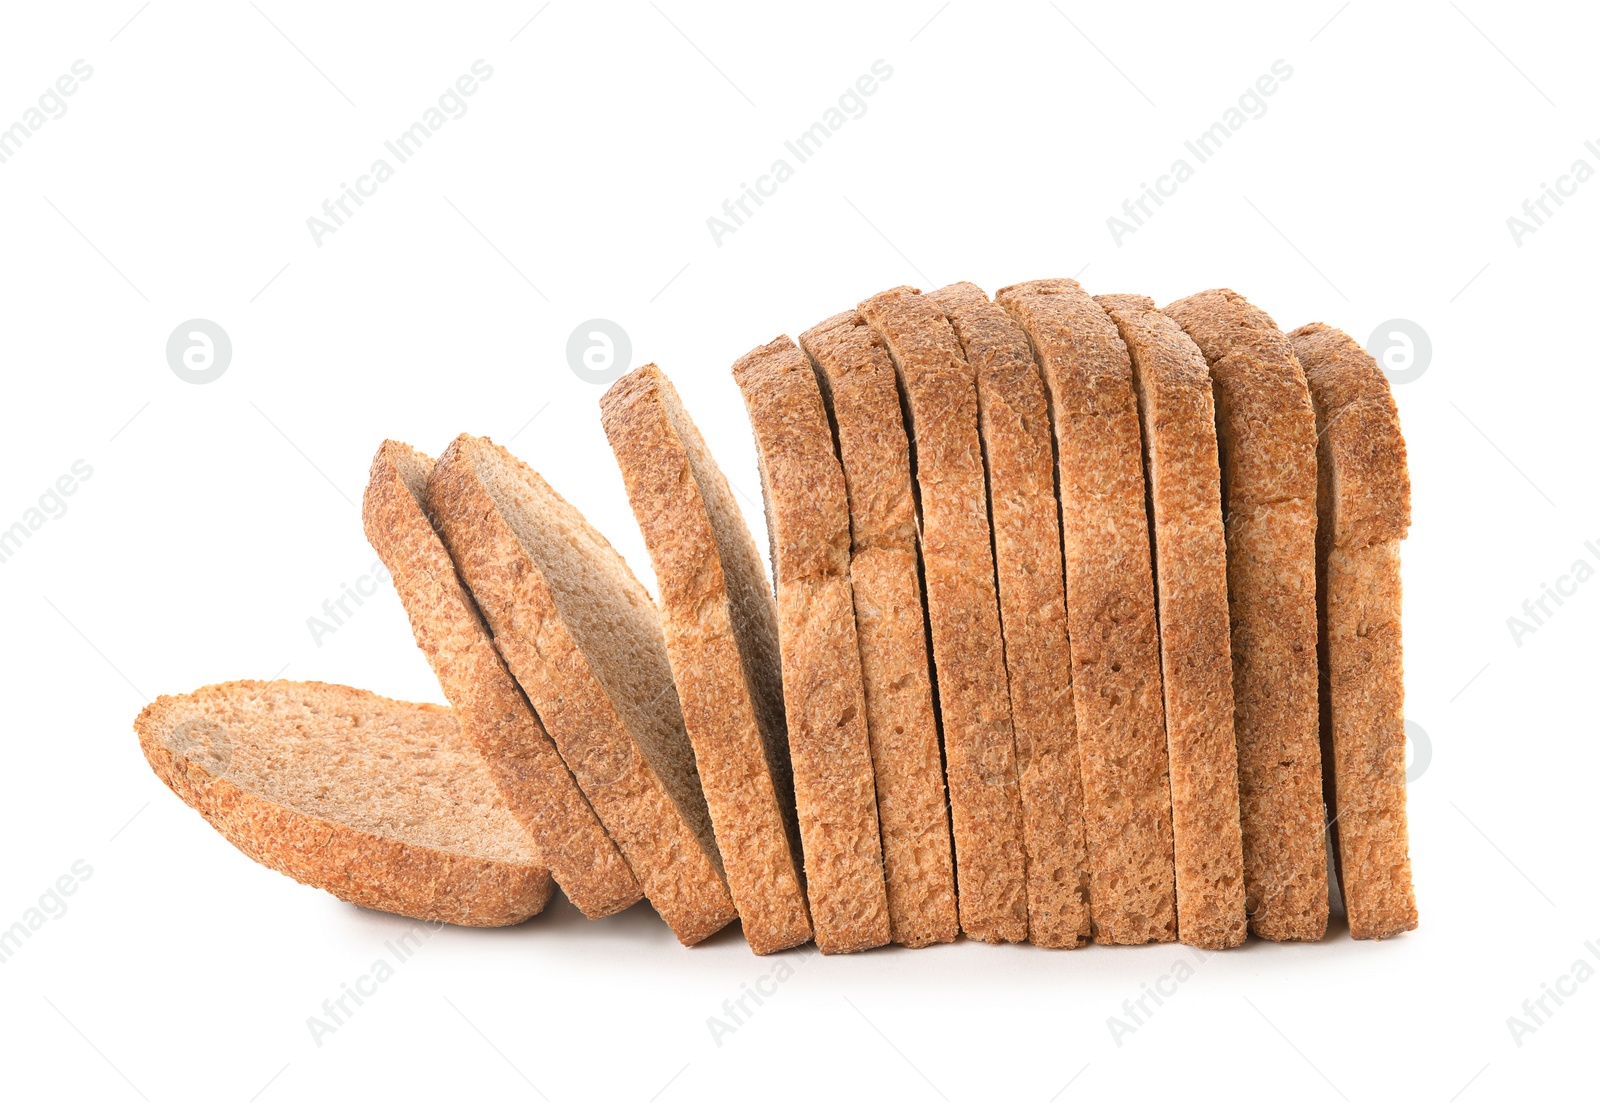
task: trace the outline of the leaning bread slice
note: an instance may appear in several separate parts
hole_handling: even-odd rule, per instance
[[[1247,934],[1233,709],[1226,555],[1211,382],[1204,356],[1174,320],[1157,310],[1152,300],[1138,295],[1101,295],[1096,300],[1116,324],[1129,352],[1143,431],[1144,459],[1153,534],[1163,691],[1169,759],[1179,940],[1205,949],[1240,945]]]
[[[945,783],[932,690],[918,558],[918,538],[907,441],[893,367],[884,348],[857,311],[833,316],[802,334],[799,342],[811,359],[832,421],[849,499],[851,542],[850,570],[878,804],[892,941],[912,948],[954,940],[959,931]]]
[[[1228,584],[1233,660],[1234,725],[1239,765],[1240,810],[1248,913],[1253,934],[1272,940],[1320,940],[1328,917],[1327,850],[1318,731],[1317,613],[1315,603],[1316,468],[1314,415],[1303,371],[1288,340],[1267,314],[1230,289],[1214,289],[1187,297],[1163,308],[1192,338],[1208,362],[1216,406],[1228,564]]]
[[[1139,420],[1128,353],[1115,325],[1074,280],[1048,278],[1001,289],[995,297],[1028,335],[1049,391],[1056,440],[1075,710],[1084,793],[1085,826],[1091,870],[1090,905],[1094,940],[1119,945],[1168,941],[1176,937],[1171,802]]]
[[[731,893],[752,951],[763,955],[810,940],[811,927],[795,858],[798,842],[793,817],[793,789],[785,727],[776,612],[757,551],[728,484],[669,380],[655,365],[646,365],[617,380],[601,399],[602,423],[615,455],[657,578],[666,648]]]
[[[967,935],[992,943],[1027,939],[1027,862],[1010,698],[1006,674],[987,505],[987,488],[979,437],[975,377],[950,324],[938,306],[909,287],[897,287],[863,301],[857,310],[884,342],[897,374],[911,439],[922,526],[922,560],[936,684],[940,704],[956,861],[960,921]]]
[[[687,736],[654,603],[610,544],[530,467],[487,439],[461,435],[441,456],[425,488],[428,511],[436,520],[458,570],[490,625],[497,644],[593,807],[638,878],[649,900],[684,945],[693,945],[722,928],[735,916]]]
[[[363,502],[363,521],[368,538],[388,569],[418,641],[456,712],[464,738],[478,750],[513,815],[526,828],[567,897],[588,917],[608,916],[636,902],[643,893],[631,870],[596,816],[504,662],[421,503],[434,461],[402,442],[385,440],[374,458]]]
[[[733,374],[743,394],[755,438],[765,503],[778,611],[782,673],[799,827],[817,947],[824,953],[850,952],[887,944],[891,931],[883,870],[880,831],[849,568],[849,518],[846,491],[817,381],[801,351],[786,336],[750,352],[734,363]]]
[[[1015,734],[1028,863],[1028,938],[1035,945],[1074,948],[1089,939],[1090,921],[1079,755],[1074,714],[1051,428],[1045,388],[1026,338],[1019,326],[975,284],[957,283],[928,294],[948,317],[976,376],[979,420],[986,469],[1005,657]]]
[[[553,885],[530,839],[511,815],[476,751],[463,739],[452,712],[441,706],[394,701],[362,690],[326,683],[239,681],[203,687],[191,694],[158,697],[134,721],[143,752],[158,777],[242,852],[258,862],[354,904],[423,920],[477,926],[516,924],[545,908]]]
[[[1399,546],[1410,525],[1410,488],[1405,445],[1387,378],[1369,354],[1344,332],[1314,322],[1288,334],[1309,383],[1318,434],[1318,600],[1323,658],[1322,723],[1328,799],[1340,883],[1352,937],[1382,939],[1417,927],[1409,853],[1406,812]]]

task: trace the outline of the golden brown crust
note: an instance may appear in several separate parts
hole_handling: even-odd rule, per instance
[[[848,499],[817,382],[802,352],[785,336],[741,356],[731,370],[743,394],[755,438],[768,518],[779,619],[782,672],[797,809],[814,930],[819,949],[826,954],[868,949],[890,941],[890,925],[864,693],[850,582]]]
[[[189,695],[159,697],[143,709],[134,724],[143,752],[158,777],[234,845],[257,862],[354,904],[423,920],[473,926],[499,926],[519,923],[544,909],[553,888],[548,872],[535,861],[531,840],[521,863],[470,853],[471,842],[463,839],[461,852],[402,841],[277,803],[226,778],[227,759],[214,744],[200,741],[191,757],[170,744],[177,728],[196,719],[211,726],[240,701],[312,703],[352,715],[386,715],[403,723],[431,725],[440,743],[459,743],[466,751],[450,711],[439,706],[399,702],[348,687],[318,683],[239,681],[203,687]],[[485,805],[497,807],[507,830],[519,831],[490,786],[481,797]],[[301,762],[295,767],[315,772],[320,765]],[[236,732],[231,739],[242,743],[248,735]],[[329,785],[336,790],[341,780],[330,775]]]
[[[1044,385],[1025,335],[1007,313],[974,284],[958,282],[927,295],[946,313],[976,376],[979,420],[987,474],[1006,670],[1010,689],[1028,862],[1028,938],[1035,945],[1075,948],[1090,936],[1089,879],[1078,746],[1071,685],[1071,656],[1067,628],[1052,437]]]
[[[478,750],[512,813],[527,830],[568,898],[588,917],[603,917],[630,906],[643,895],[636,879],[582,793],[498,652],[420,501],[434,461],[399,441],[385,441],[375,455],[363,502],[363,520],[367,537],[391,574],[417,640],[455,710],[465,738]]]
[[[1340,882],[1352,937],[1382,939],[1417,927],[1417,915],[1408,849],[1399,548],[1410,522],[1410,492],[1405,446],[1387,379],[1368,353],[1347,334],[1315,322],[1288,335],[1305,372],[1317,418],[1319,470],[1318,599],[1322,630],[1323,683],[1321,696],[1324,757],[1331,758],[1330,807]]]
[[[968,936],[994,943],[1027,939],[1027,854],[988,517],[986,483],[979,437],[975,378],[952,328],[938,305],[903,286],[873,296],[857,306],[862,316],[885,343],[897,375],[914,450],[914,469],[920,507],[925,595],[945,748],[961,925]]]
[[[1208,363],[1215,398],[1228,556],[1228,583],[1233,661],[1234,723],[1238,759],[1246,889],[1251,932],[1270,940],[1318,940],[1325,934],[1328,910],[1325,829],[1317,722],[1317,618],[1315,604],[1316,465],[1314,417],[1304,375],[1286,338],[1267,314],[1230,290],[1217,288],[1182,299],[1163,308],[1195,341]]]
[[[624,587],[624,596],[602,595],[600,604],[621,603],[607,615],[620,621],[654,615],[653,604],[610,545],[530,468],[488,440],[462,434],[439,459],[425,489],[428,509],[439,525],[454,562],[491,627],[495,641],[593,807],[622,852],[651,903],[685,946],[695,944],[724,927],[737,914],[719,868],[720,862],[680,715],[671,748],[661,749],[640,719],[659,710],[675,716],[677,707],[663,644],[660,657],[642,651],[633,658],[639,683],[612,697],[579,641],[556,599],[557,593],[484,482],[484,470],[507,474],[501,494],[526,497],[531,526],[549,528],[548,540],[571,550],[588,572]],[[670,703],[637,700],[646,684],[675,699]]]
[[[1072,645],[1074,700],[1085,801],[1085,822],[1091,868],[1090,903],[1094,940],[1105,943],[1169,941],[1176,937],[1172,824],[1154,597],[1137,412],[1128,353],[1114,324],[1073,280],[1039,280],[1002,289],[995,297],[1028,335],[1048,388],[1057,441],[1069,632]]]
[[[1101,295],[1095,299],[1116,324],[1130,355],[1143,432],[1145,464],[1154,538],[1159,630],[1170,774],[1179,940],[1203,948],[1233,948],[1246,938],[1246,916],[1233,711],[1226,554],[1211,381],[1205,359],[1190,338],[1148,298],[1135,295]]]
[[[751,949],[761,955],[804,943],[813,935],[784,813],[793,803],[780,683],[762,675],[778,665],[777,618],[755,546],[734,504],[731,491],[664,374],[648,364],[617,380],[601,399],[602,420],[656,573],[668,656],[733,898]]]

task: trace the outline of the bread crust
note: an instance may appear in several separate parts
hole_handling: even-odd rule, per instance
[[[186,719],[206,718],[233,700],[284,698],[324,702],[344,711],[383,712],[435,721],[441,742],[461,740],[450,710],[434,705],[401,702],[334,684],[247,680],[205,686],[188,695],[161,696],[146,706],[134,723],[142,749],[156,776],[236,847],[257,862],[353,904],[426,921],[472,926],[501,926],[519,923],[544,909],[553,888],[548,871],[535,860],[531,839],[524,864],[417,844],[383,836],[279,804],[233,783],[205,756],[189,757],[171,748],[166,739]],[[484,794],[485,803],[499,807],[510,828],[516,825],[491,787]]]
[[[512,813],[529,833],[566,896],[589,918],[605,917],[634,904],[643,893],[628,865],[595,814],[494,645],[490,632],[458,576],[442,541],[421,505],[433,460],[401,442],[388,440],[376,452],[362,503],[366,536],[388,569],[418,642],[454,709],[463,735],[479,752]]]
[[[627,610],[610,613],[655,619],[654,604],[606,540],[530,468],[487,439],[463,434],[441,456],[426,486],[426,501],[458,569],[490,625],[496,643],[594,809],[624,855],[652,905],[684,945],[696,944],[725,926],[737,914],[725,882],[687,736],[683,732],[663,642],[633,657],[642,685],[652,686],[657,700],[638,702],[638,688],[625,688],[613,697],[575,636],[553,588],[486,486],[479,464],[510,472],[504,494],[526,494],[551,542],[572,549],[590,571],[617,579]],[[639,719],[657,709],[676,717],[676,732],[653,734]]]
[[[797,810],[815,938],[825,955],[861,950],[887,944],[891,934],[866,708],[851,589],[848,498],[817,382],[803,354],[788,337],[781,337],[742,356],[731,369],[744,397],[755,438],[765,500],[778,612],[782,670]]]
[[[656,575],[667,651],[728,881],[747,941],[755,954],[767,954],[809,941],[812,932],[794,850],[793,795],[780,680],[771,678],[779,666],[776,610],[755,549],[727,484],[665,375],[654,365],[645,365],[618,379],[601,399],[602,423],[618,463]],[[719,530],[712,511],[721,511]]]
[[[1201,948],[1228,948],[1244,942],[1247,926],[1234,731],[1226,552],[1211,380],[1204,356],[1180,327],[1143,295],[1102,295],[1094,298],[1114,321],[1129,352],[1143,433],[1146,478],[1155,552],[1158,619],[1170,777],[1179,940]]]
[[[975,376],[947,319],[937,305],[908,287],[897,287],[862,301],[857,310],[883,341],[894,366],[907,419],[922,528],[923,576],[943,737],[956,859],[959,914],[966,935],[989,942],[1015,942],[1028,938],[1027,854],[987,506],[987,488],[979,438]]]
[[[1171,802],[1139,424],[1128,353],[1114,324],[1074,280],[1036,280],[1000,290],[995,297],[1027,334],[1045,378],[1057,443],[1068,617],[1088,850],[1091,864],[1090,903],[1093,937],[1098,943],[1125,944],[1172,941],[1176,936]]]
[[[1405,445],[1388,380],[1370,355],[1351,336],[1319,322],[1295,330],[1288,336],[1306,373],[1318,430],[1318,604],[1321,627],[1321,720],[1327,804],[1330,808],[1337,869],[1352,938],[1384,939],[1415,928],[1418,921],[1408,848],[1399,546],[1410,525],[1410,486]]]
[[[1234,724],[1237,750],[1247,904],[1253,934],[1272,940],[1321,940],[1328,915],[1326,831],[1317,718],[1317,615],[1315,603],[1316,480],[1315,420],[1304,374],[1289,342],[1267,314],[1230,289],[1212,289],[1179,300],[1162,309],[1187,331],[1208,362],[1216,405],[1228,563],[1228,583],[1233,662]]]
[[[1026,337],[1017,324],[976,285],[959,282],[928,294],[947,316],[976,377],[979,421],[987,477],[1006,670],[1009,684],[1028,861],[1028,939],[1037,946],[1077,947],[1090,937],[1089,870],[1084,831],[1082,783],[1071,684],[1071,654],[1067,626],[1053,444],[1044,385]]]
[[[908,446],[893,368],[886,352],[857,311],[836,314],[802,334],[799,342],[811,360],[835,431],[849,502],[851,539],[850,571],[880,822],[892,942],[913,948],[954,940],[960,930],[943,768],[929,667]]]

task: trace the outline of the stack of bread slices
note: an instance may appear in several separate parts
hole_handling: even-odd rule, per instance
[[[1320,323],[1287,333],[1232,290],[1208,290],[1160,308],[1140,295],[1089,296],[1075,281],[1051,278],[986,293],[972,284],[884,291],[802,333],[755,348],[732,366],[757,442],[772,582],[728,483],[665,374],[648,364],[619,379],[601,399],[601,416],[659,585],[653,600],[610,544],[536,472],[488,439],[461,435],[435,460],[395,440],[378,448],[362,517],[453,710],[326,684],[240,681],[156,700],[135,725],[156,774],[252,858],[363,906],[462,925],[512,924],[542,910],[555,883],[584,915],[600,919],[646,898],[682,943],[693,946],[737,920],[760,955],[814,941],[826,954],[971,939],[1062,947],[1171,941],[1224,949],[1247,939],[1321,940],[1330,918],[1329,856],[1354,938],[1385,938],[1416,927],[1406,828],[1398,547],[1410,521],[1405,447],[1385,375],[1355,340]]]

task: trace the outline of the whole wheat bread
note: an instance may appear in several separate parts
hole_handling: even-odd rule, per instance
[[[851,541],[850,572],[878,804],[892,941],[912,948],[954,940],[960,930],[944,776],[932,689],[919,567],[918,540],[908,448],[893,367],[882,344],[854,310],[833,316],[802,334],[799,342],[812,361],[834,430],[849,500]]]
[[[529,833],[566,896],[588,917],[604,917],[635,903],[642,894],[638,882],[587,801],[495,647],[490,634],[421,504],[434,461],[402,442],[385,440],[375,455],[363,501],[363,521],[367,537],[389,570],[418,644],[427,657],[460,723],[462,735],[482,756],[509,809]]]
[[[1120,945],[1174,940],[1176,936],[1171,801],[1139,420],[1128,353],[1115,325],[1074,280],[1049,278],[1000,289],[995,298],[1027,333],[1048,389],[1056,441],[1075,710],[1084,793],[1084,813],[1091,872],[1089,904],[1095,941]]]
[[[426,486],[426,502],[459,571],[490,625],[495,641],[600,819],[622,851],[649,900],[684,945],[693,945],[720,929],[735,917],[672,677],[655,604],[608,542],[531,468],[487,439],[462,435],[442,454]]]
[[[889,942],[890,926],[862,673],[851,594],[849,516],[846,490],[816,378],[801,351],[784,336],[739,358],[732,370],[745,401],[755,439],[765,503],[778,614],[782,675],[798,818],[815,938],[820,951],[829,954],[867,949]]]
[[[751,949],[761,955],[804,943],[812,933],[796,860],[799,842],[793,815],[793,787],[785,725],[776,610],[755,546],[728,484],[669,380],[655,365],[645,365],[618,379],[601,399],[602,423],[615,455],[657,579],[666,649],[731,893]]]
[[[424,920],[476,926],[509,926],[543,910],[553,887],[531,841],[510,813],[478,754],[462,736],[452,713],[444,707],[395,701],[353,688],[324,683],[239,681],[203,687],[191,694],[157,697],[134,721],[143,752],[158,777],[242,852],[258,862],[354,904]]]
[[[1352,937],[1382,939],[1417,927],[1417,915],[1408,850],[1399,547],[1410,525],[1410,488],[1405,446],[1388,380],[1370,355],[1345,332],[1315,322],[1288,334],[1309,384],[1318,433],[1318,596],[1322,654],[1321,723],[1326,797],[1331,816],[1337,870]]]

